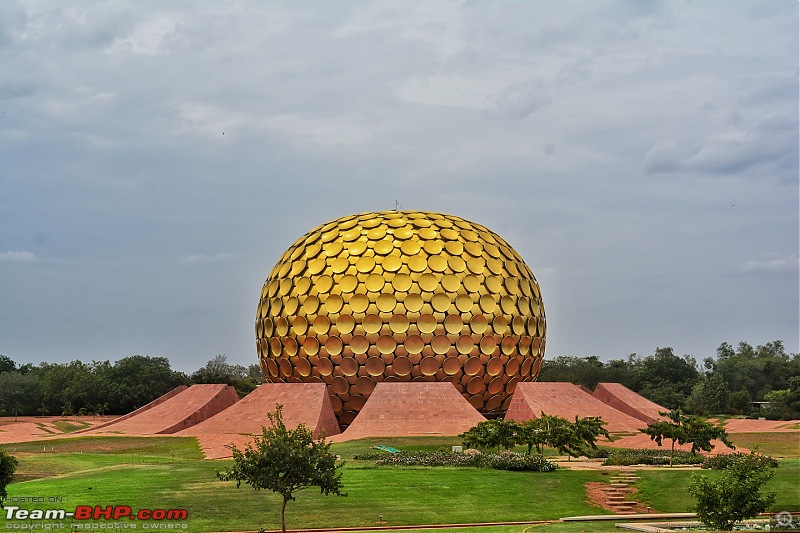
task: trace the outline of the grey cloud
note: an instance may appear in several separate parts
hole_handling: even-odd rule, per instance
[[[31,262],[36,260],[36,257],[34,253],[29,251],[21,251],[11,250],[13,251],[0,252],[0,262]]]
[[[769,274],[782,273],[796,273],[800,267],[800,262],[797,255],[782,257],[776,257],[765,259],[754,259],[746,261],[741,267],[741,271],[745,273],[765,273]]]
[[[541,84],[534,82],[528,82],[514,85],[506,89],[494,98],[493,106],[504,117],[517,120],[523,119],[541,110],[552,103],[552,99],[541,86]]]
[[[542,280],[549,320],[548,354],[618,356],[675,343],[676,352],[701,354],[724,340],[738,342],[743,326],[752,328],[751,342],[797,339],[796,275],[779,269],[798,254],[796,4],[631,2],[411,3],[148,2],[75,4],[34,0],[20,4],[0,1],[0,24],[8,38],[0,51],[7,70],[2,82],[0,251],[29,251],[38,259],[27,263],[4,262],[0,314],[4,332],[0,352],[16,358],[104,357],[148,353],[169,355],[179,367],[191,371],[219,352],[242,364],[255,360],[251,324],[258,292],[273,264],[293,241],[319,223],[355,212],[403,207],[453,213],[486,225],[514,244]],[[55,334],[40,336],[41,309],[50,309]],[[711,299],[726,302],[724,314],[702,312]]]

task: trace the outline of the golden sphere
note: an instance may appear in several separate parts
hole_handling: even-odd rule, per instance
[[[539,286],[529,267],[508,243],[485,227],[452,215],[411,211],[368,212],[341,218],[317,227],[296,241],[282,256],[269,275],[262,289],[255,324],[258,352],[262,370],[268,382],[325,382],[339,423],[345,427],[354,419],[379,381],[450,381],[477,410],[485,414],[506,410],[518,381],[533,381],[538,375],[545,348],[546,321]]]

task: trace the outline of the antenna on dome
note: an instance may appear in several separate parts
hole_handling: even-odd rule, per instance
[[[395,211],[400,211],[402,207],[399,201],[400,200],[395,200]]]

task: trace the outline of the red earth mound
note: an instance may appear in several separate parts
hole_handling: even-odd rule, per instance
[[[626,387],[619,383],[599,383],[594,390],[593,396],[612,407],[626,414],[643,421],[647,424],[657,421],[661,418],[659,413],[669,411],[668,409],[653,402]]]
[[[522,421],[538,417],[543,412],[549,415],[560,416],[572,421],[576,417],[600,416],[607,424],[606,429],[613,433],[622,433],[635,432],[639,429],[646,427],[646,423],[620,411],[606,404],[594,397],[583,388],[575,384],[563,382],[524,382],[518,383],[505,417],[508,420]]]
[[[333,440],[342,441],[370,437],[399,436],[453,436],[464,432],[485,419],[458,391],[450,382],[382,382],[377,384],[366,403],[353,422],[342,434]]]
[[[205,421],[185,430],[178,432],[178,436],[196,436],[207,458],[212,459],[230,457],[231,452],[227,445],[234,444],[240,448],[252,440],[252,436],[262,432],[262,426],[269,426],[268,412],[274,412],[277,404],[282,405],[282,414],[284,423],[290,430],[302,423],[312,429],[316,438],[319,434],[334,435],[340,432],[324,383],[270,383],[262,385],[234,405]]]
[[[85,432],[93,435],[108,434],[139,435],[172,434],[201,422],[238,402],[239,398],[234,388],[224,384],[201,384],[194,385],[171,396],[165,400],[159,401],[147,409],[135,411],[133,416],[127,415],[102,426]]]

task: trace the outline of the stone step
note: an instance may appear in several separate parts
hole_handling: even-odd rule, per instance
[[[618,502],[625,501],[625,496],[623,495],[610,495],[606,498],[608,502]]]
[[[626,483],[610,483],[610,486],[613,488],[628,488],[628,484]]]
[[[616,508],[628,508],[633,507],[635,506],[637,502],[631,501],[627,501],[623,502],[608,502],[607,506],[611,507]]]
[[[613,494],[615,493],[620,494],[624,494],[632,492],[632,491],[629,487],[626,487],[622,488],[605,488],[602,490],[608,494]]]

